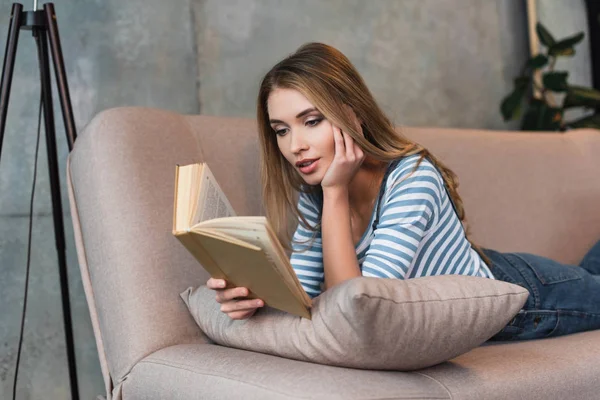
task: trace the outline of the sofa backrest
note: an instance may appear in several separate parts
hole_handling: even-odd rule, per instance
[[[152,352],[174,344],[207,342],[178,295],[188,287],[204,284],[208,276],[172,233],[174,181],[175,165],[206,161],[239,215],[262,214],[258,169],[259,160],[256,124],[254,119],[183,115],[163,110],[130,107],[107,110],[97,115],[80,134],[68,159],[67,172],[70,205],[80,267],[108,392],[123,379],[137,362]],[[525,251],[553,257],[560,261],[576,263],[600,236],[600,178],[600,131],[578,130],[565,133],[534,133],[438,128],[401,128],[397,130],[425,146],[460,176],[459,192],[463,198],[473,238],[480,245],[502,251]]]
[[[401,132],[428,148],[458,175],[460,185],[458,189],[465,206],[467,220],[472,232],[471,236],[476,243],[499,251],[528,252],[549,257],[565,263],[578,264],[583,256],[600,238],[600,159],[597,155],[600,150],[600,131],[592,129],[578,129],[563,133],[551,132],[532,132],[429,128],[397,128]]]

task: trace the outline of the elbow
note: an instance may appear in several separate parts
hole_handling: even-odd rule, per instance
[[[325,280],[324,285],[324,291],[329,289],[346,281],[358,277],[362,276],[362,275],[359,269],[356,273],[352,273],[336,279],[329,280]]]

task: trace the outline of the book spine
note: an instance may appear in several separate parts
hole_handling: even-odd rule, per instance
[[[174,200],[173,205],[174,203],[173,212],[173,225],[172,232],[175,236],[176,235],[177,231],[177,211],[178,197],[177,193],[179,178],[179,164],[176,164],[175,172],[174,189]]]

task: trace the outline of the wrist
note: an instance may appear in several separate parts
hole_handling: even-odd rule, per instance
[[[347,187],[339,186],[334,186],[330,187],[323,187],[322,192],[323,190],[323,197],[324,201],[333,201],[337,202],[341,200],[348,200],[349,196],[349,192]]]

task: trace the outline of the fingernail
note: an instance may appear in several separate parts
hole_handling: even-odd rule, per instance
[[[224,281],[220,281],[218,285],[219,287],[224,288],[226,285]]]
[[[262,307],[262,302],[259,300],[258,302],[257,300],[255,304],[260,307],[261,305]]]

